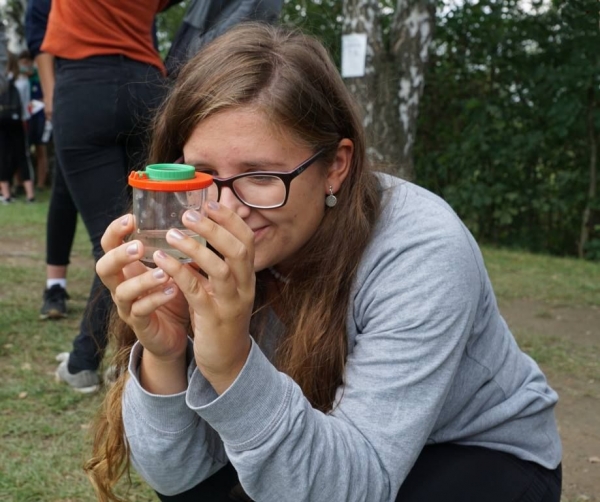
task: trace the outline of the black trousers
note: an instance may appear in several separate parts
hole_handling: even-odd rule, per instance
[[[101,238],[109,223],[125,212],[129,204],[127,185],[127,176],[132,169],[143,168],[146,151],[148,125],[152,115],[162,100],[165,89],[162,75],[159,68],[132,60],[120,55],[91,57],[80,60],[57,59],[53,119],[55,150],[59,169],[73,203],[83,220],[89,235],[95,260],[102,256]],[[107,343],[107,319],[111,303],[110,295],[96,274],[94,278],[78,336],[74,340],[69,362],[69,371],[74,372],[87,369],[97,370]]]
[[[33,170],[29,153],[29,148],[25,131],[21,120],[13,120],[0,124],[0,181],[11,183],[13,177],[18,171],[23,181],[33,180]]]
[[[60,266],[67,266],[70,262],[70,256],[76,230],[78,212],[67,186],[58,161],[56,160],[53,172],[51,196],[47,215],[46,232],[46,262],[49,265]]]
[[[532,462],[528,462],[508,454],[485,448],[459,445],[449,443],[425,446],[397,495],[396,502],[560,502],[562,475],[561,466],[554,470],[548,470]],[[248,500],[240,490],[236,473],[231,464],[227,464],[223,469],[187,492],[173,496],[157,495],[162,502],[243,502]]]

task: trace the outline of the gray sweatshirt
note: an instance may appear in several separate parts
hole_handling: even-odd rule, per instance
[[[391,502],[425,444],[448,442],[481,446],[507,452],[553,470],[561,461],[561,446],[553,411],[558,398],[533,360],[521,352],[501,315],[476,242],[451,208],[442,199],[414,185],[385,175],[382,214],[360,265],[347,314],[348,355],[343,388],[338,389],[335,407],[328,415],[313,409],[293,380],[279,371],[268,361],[282,328],[273,314],[269,326],[269,335],[259,347],[254,341],[248,359],[237,380],[219,397],[195,366],[189,346],[188,390],[172,396],[151,395],[141,388],[137,375],[143,349],[138,343],[131,352],[130,377],[123,398],[123,417],[133,465],[155,490],[168,496],[188,490],[231,461],[247,494],[257,502]]]

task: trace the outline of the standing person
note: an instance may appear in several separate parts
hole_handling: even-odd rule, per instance
[[[118,217],[101,239],[106,255],[97,262],[97,272],[110,290],[115,304],[116,363],[121,377],[108,393],[98,424],[93,459],[86,465],[102,501],[106,500],[128,460],[165,501],[247,500],[242,493],[259,502],[438,502],[559,502],[561,486],[561,446],[553,410],[558,398],[534,361],[520,350],[499,311],[478,245],[460,219],[442,199],[412,183],[371,171],[367,165],[364,132],[356,106],[325,49],[314,38],[272,27],[243,24],[215,40],[183,68],[155,123],[150,163],[178,159],[216,177],[214,194],[202,212],[188,211],[183,216],[184,225],[212,245],[208,247],[172,228],[167,234],[167,243],[192,259],[192,267],[157,250],[153,255],[157,268],[146,268],[139,260],[144,251],[140,241],[127,239],[134,229],[132,214]]]
[[[68,312],[67,303],[69,296],[67,290],[67,275],[71,252],[76,230],[78,213],[56,158],[52,176],[52,186],[46,224],[46,283],[43,293],[43,300],[39,316],[41,320],[51,319],[55,320],[65,318]],[[45,37],[52,0],[29,0],[27,7],[25,21],[25,31],[28,48],[38,68],[44,103],[44,121],[51,125],[55,82],[54,55],[41,51],[41,46]]]
[[[29,51],[23,51],[19,56],[19,66],[28,78],[29,84],[31,104],[30,116],[28,126],[28,140],[30,145],[34,148],[35,154],[35,171],[36,187],[39,191],[45,189],[48,176],[48,163],[47,144],[50,138],[49,131],[46,126],[46,121],[44,110],[41,106],[43,102],[43,94],[38,70]],[[34,104],[40,104],[39,109],[35,109]]]
[[[71,196],[88,232],[96,261],[102,254],[100,239],[110,221],[127,207],[126,181],[129,172],[139,166],[144,156],[145,132],[149,118],[162,99],[165,69],[153,42],[153,26],[155,15],[169,4],[167,0],[152,0],[147,2],[103,0],[88,2],[80,0],[53,0],[41,51],[55,56],[56,79],[52,115],[55,149],[59,168]],[[106,343],[106,320],[110,303],[110,295],[95,275],[78,336],[74,340],[71,352],[59,354],[56,376],[79,392],[94,392],[99,388],[100,380],[98,370]]]
[[[33,185],[33,175],[26,135],[26,122],[29,116],[27,108],[29,95],[27,87],[19,77],[19,69],[17,57],[9,52],[9,59],[6,74],[8,82],[2,95],[0,107],[11,112],[3,112],[0,121],[0,187],[3,203],[6,205],[12,203],[11,186],[14,176],[18,173],[23,184],[25,191],[27,202],[34,202],[35,196]]]
[[[5,71],[4,71],[7,66],[8,58],[8,54],[6,37],[4,24],[0,22],[0,94],[5,90],[7,83],[7,76]]]
[[[24,148],[28,166],[31,166],[30,173],[31,179],[35,182],[36,178],[36,174],[31,161],[31,152],[30,148],[29,135],[31,124],[31,106],[32,104],[30,76],[32,70],[31,61],[26,50],[18,55],[17,62],[18,75],[15,80],[15,86],[19,92],[23,109],[22,117],[26,135],[25,134]],[[23,183],[21,179],[20,173],[17,173],[16,179],[18,183],[13,188],[13,193],[17,193],[19,189],[23,189]],[[35,202],[34,196],[28,198],[28,202]]]

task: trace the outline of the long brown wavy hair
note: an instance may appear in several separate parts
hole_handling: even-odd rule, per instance
[[[324,412],[331,411],[337,388],[342,384],[347,351],[346,320],[352,286],[361,257],[369,241],[380,207],[377,179],[367,167],[363,128],[355,104],[324,47],[318,41],[295,30],[252,23],[238,25],[208,45],[182,68],[172,90],[155,119],[149,157],[149,163],[172,161],[180,156],[184,145],[200,121],[220,111],[249,105],[266,113],[274,125],[281,128],[302,144],[326,151],[320,164],[323,170],[332,162],[341,139],[347,138],[353,141],[354,150],[349,173],[337,194],[338,204],[327,210],[317,231],[297,255],[289,283],[282,287],[278,299],[286,331],[275,352],[275,365],[296,381],[313,407]],[[124,438],[121,403],[131,348],[136,339],[133,333],[113,312],[110,328],[111,343],[115,351],[114,361],[120,378],[108,392],[94,430],[93,458],[87,462],[86,469],[101,501],[122,501],[114,491],[115,484],[129,469],[127,442]],[[253,327],[258,331],[266,324],[260,321],[271,299],[266,296],[265,282],[271,279],[268,272],[258,272]],[[260,339],[260,332],[252,332],[254,337]]]

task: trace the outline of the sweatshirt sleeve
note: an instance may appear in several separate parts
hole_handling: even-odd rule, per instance
[[[41,48],[46,31],[48,19],[51,7],[51,0],[28,0],[25,19],[25,33],[28,49],[33,60],[41,52]]]
[[[457,217],[442,205],[415,200],[414,207],[403,210],[399,207],[387,211],[362,262],[357,279],[357,288],[349,314],[348,329],[357,332],[348,358],[343,387],[339,388],[333,412],[325,414],[313,409],[297,385],[286,375],[278,371],[254,343],[243,370],[228,390],[218,397],[196,370],[192,376],[187,393],[187,405],[216,430],[247,494],[260,502],[393,502],[402,483],[429,437],[452,382],[472,328],[481,288],[481,275],[474,256],[473,243]]]
[[[188,490],[217,471],[228,462],[221,440],[212,428],[185,405],[185,392],[167,396],[150,394],[142,388],[139,382],[139,365],[144,348],[137,341],[131,352],[129,371],[129,379],[126,384],[123,396],[123,422],[131,460],[136,471],[158,492],[165,495],[174,495]],[[188,360],[194,361],[191,340],[188,347]],[[191,363],[188,371],[190,375],[195,366]]]

